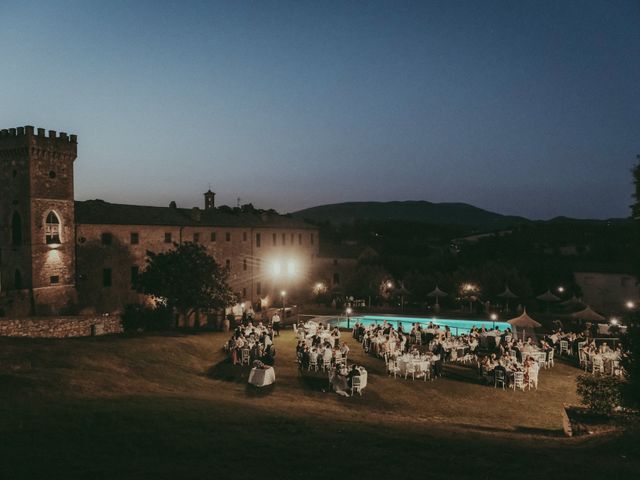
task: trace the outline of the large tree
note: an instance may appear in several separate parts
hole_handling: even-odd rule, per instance
[[[234,296],[227,283],[228,271],[217,264],[215,260],[207,254],[203,246],[189,242],[178,245],[174,244],[174,249],[161,253],[147,252],[147,266],[138,279],[137,287],[140,292],[153,296],[173,311],[181,316],[188,317],[195,309],[212,310],[223,308],[232,303]]]
[[[640,314],[637,307],[631,313],[631,321],[628,327],[628,332],[622,337],[622,341],[625,352],[621,363],[625,369],[627,382],[624,386],[623,392],[626,403],[633,406],[640,407]],[[640,251],[638,246],[640,245],[640,155],[638,155],[638,164],[634,167],[632,171],[635,189],[634,193],[635,203],[631,206],[632,210],[632,216],[635,221],[636,235],[636,241],[634,244],[633,259],[636,275],[640,279]]]

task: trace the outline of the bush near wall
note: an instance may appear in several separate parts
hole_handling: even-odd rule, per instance
[[[174,322],[172,313],[166,308],[159,307],[157,308],[151,308],[138,304],[128,304],[125,308],[122,318],[123,327],[125,331],[164,330],[171,328]]]
[[[623,382],[616,377],[610,376],[597,376],[588,374],[584,374],[577,377],[577,392],[581,399],[582,403],[588,407],[593,413],[600,414],[607,414],[612,413],[613,409],[621,405],[622,399],[621,393]]]

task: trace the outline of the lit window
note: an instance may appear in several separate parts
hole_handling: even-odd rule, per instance
[[[45,229],[46,244],[57,244],[61,243],[60,238],[60,224],[59,220],[57,216],[54,212],[50,212],[46,218]]]

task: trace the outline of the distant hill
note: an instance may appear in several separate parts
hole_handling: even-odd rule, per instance
[[[295,217],[319,222],[328,221],[335,225],[346,223],[352,223],[356,220],[398,220],[446,225],[455,225],[487,230],[501,229],[518,224],[527,223],[531,221],[523,217],[502,215],[463,203],[434,203],[426,201],[394,201],[392,202],[352,202],[324,205],[301,210],[291,214]]]

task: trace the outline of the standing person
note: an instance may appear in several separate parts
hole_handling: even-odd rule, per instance
[[[280,322],[280,317],[276,311],[272,318],[272,327],[274,332],[274,336],[279,336]]]

